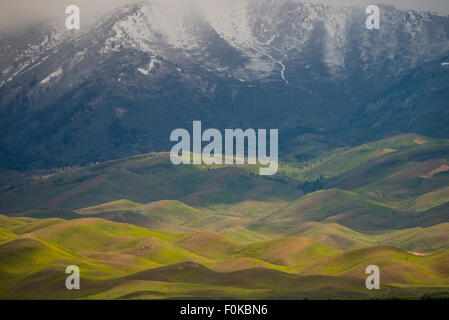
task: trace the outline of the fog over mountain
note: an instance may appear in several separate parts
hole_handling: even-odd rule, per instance
[[[381,5],[381,30],[365,29],[366,12],[364,6],[342,7],[288,0],[234,0],[231,5],[227,2],[190,3],[154,2],[141,2],[116,9],[79,31],[66,31],[63,23],[42,24],[0,37],[0,134],[1,165],[12,168],[74,164],[106,160],[151,151],[166,151],[170,147],[169,134],[175,128],[191,128],[192,120],[202,120],[205,126],[219,128],[279,128],[281,153],[300,158],[314,153],[297,141],[319,141],[322,148],[351,145],[406,132],[415,132],[437,137],[448,137],[448,108],[449,18],[425,12],[405,11]]]
[[[64,15],[64,9],[69,5],[76,4],[82,9],[83,18],[85,22],[89,23],[98,18],[110,10],[115,9],[123,5],[139,2],[139,0],[97,0],[93,1],[85,0],[40,0],[31,2],[27,0],[5,0],[0,3],[0,27],[5,31],[44,19],[57,19]],[[373,4],[383,4],[392,5],[398,8],[406,10],[411,9],[422,11],[432,11],[442,15],[449,15],[449,3],[445,0],[431,0],[427,1],[415,0],[380,0],[376,1],[364,0],[308,0],[312,3],[323,3],[338,6],[365,6]],[[213,5],[220,2],[231,3],[238,0],[151,0],[155,2],[167,3],[173,6],[188,3],[203,7]]]

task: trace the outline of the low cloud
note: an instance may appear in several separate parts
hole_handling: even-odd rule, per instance
[[[0,0],[0,29],[7,32],[11,28],[19,28],[30,24],[36,22],[49,19],[65,19],[65,8],[69,5],[75,4],[79,6],[81,10],[83,23],[88,23],[98,17],[113,9],[129,3],[138,2],[138,0],[32,0]],[[339,6],[364,5],[384,3],[393,5],[399,8],[406,9],[428,10],[437,12],[444,15],[449,14],[449,0],[429,0],[425,1],[419,0],[375,0],[309,0],[309,2],[315,2],[331,4]],[[222,1],[228,2],[240,0],[153,0],[160,1],[167,5],[181,6],[179,4],[193,3],[199,6],[210,6],[213,2]]]
[[[13,28],[19,28],[34,23],[52,19],[66,19],[65,8],[70,5],[77,5],[81,8],[82,21],[89,22],[101,15],[113,9],[128,3],[137,2],[130,0],[32,0],[2,0],[0,3],[0,28],[4,31]]]

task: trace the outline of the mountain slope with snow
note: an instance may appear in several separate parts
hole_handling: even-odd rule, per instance
[[[282,137],[281,146],[299,135],[310,134],[328,139],[339,134],[339,144],[353,143],[351,128],[343,125],[356,121],[367,125],[364,135],[358,136],[354,144],[370,139],[370,127],[373,123],[359,118],[368,113],[360,111],[398,83],[402,83],[402,90],[416,90],[416,78],[408,75],[441,59],[449,50],[449,18],[413,11],[405,12],[386,6],[381,7],[381,30],[367,30],[364,25],[366,15],[362,7],[341,8],[292,0],[245,0],[228,2],[213,1],[201,7],[192,2],[178,6],[162,2],[144,2],[124,7],[109,14],[94,24],[79,31],[67,31],[60,25],[40,25],[18,34],[3,35],[0,39],[0,134],[1,166],[20,167],[70,164],[109,159],[154,150],[167,150],[169,133],[177,127],[190,128],[192,120],[201,120],[209,127],[223,128],[236,127],[280,128]],[[420,132],[420,117],[431,118],[447,109],[445,90],[425,87],[423,90],[442,90],[442,96],[431,109],[396,117],[401,129]],[[391,114],[401,112],[401,103],[407,103],[399,98]],[[435,73],[430,69],[425,76],[431,80]],[[433,135],[426,125],[425,134]],[[407,125],[414,116],[413,127]]]

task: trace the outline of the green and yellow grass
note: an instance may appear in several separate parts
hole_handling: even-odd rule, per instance
[[[166,153],[152,153],[41,177],[20,175],[21,184],[0,193],[0,209],[8,215],[0,215],[0,299],[175,299],[179,298],[274,299],[366,299],[396,296],[417,298],[426,293],[449,290],[449,145],[447,141],[409,134],[366,144],[355,148],[335,150],[304,163],[281,162],[279,174],[273,177],[259,177],[251,166],[172,166]],[[65,267],[72,264],[81,268],[81,291],[65,290]],[[381,291],[365,289],[365,268],[375,264],[381,269]]]
[[[389,295],[393,292],[412,296],[420,292],[422,286],[431,286],[431,291],[448,286],[448,250],[427,254],[419,254],[388,246],[371,246],[371,242],[383,240],[403,242],[406,232],[397,231],[390,234],[364,235],[335,224],[326,225],[313,223],[304,227],[303,234],[318,235],[339,233],[354,239],[352,245],[369,245],[360,249],[336,248],[305,237],[292,236],[271,240],[262,240],[247,244],[232,239],[212,231],[175,234],[151,230],[123,223],[117,223],[97,218],[85,218],[76,220],[15,218],[1,217],[5,227],[22,232],[18,234],[4,228],[0,229],[3,239],[0,243],[0,285],[0,298],[118,298],[122,299],[145,298],[218,297],[237,298],[289,298],[312,297],[365,298]],[[368,264],[378,265],[382,271],[382,283],[389,288],[374,294],[363,290],[364,270]],[[72,264],[79,265],[86,291],[69,293],[64,287],[65,267]],[[437,230],[444,232],[446,224],[429,229],[430,234],[435,235]],[[418,233],[424,238],[425,230],[410,230]],[[205,291],[215,295],[204,297]]]
[[[404,217],[402,213],[378,201],[373,200],[354,192],[337,189],[329,189],[315,192],[307,195],[292,203],[288,206],[267,217],[264,222],[288,226],[292,229],[303,223],[313,221],[327,223],[337,223],[356,230],[373,230],[393,228],[401,223]]]

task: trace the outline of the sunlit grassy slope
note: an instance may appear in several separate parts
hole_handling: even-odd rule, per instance
[[[0,244],[0,282],[2,286],[0,297],[10,297],[47,298],[134,298],[151,297],[156,298],[199,297],[207,291],[214,292],[215,297],[260,298],[287,297],[291,298],[310,297],[366,298],[388,296],[393,292],[410,297],[447,286],[449,254],[447,249],[426,255],[408,252],[394,247],[369,245],[359,249],[339,250],[309,238],[294,236],[245,244],[211,231],[177,234],[155,231],[126,224],[112,222],[97,218],[86,218],[69,221],[49,219],[40,220],[28,219],[23,223],[33,227],[31,232],[16,234],[5,228],[1,229],[6,236]],[[87,290],[83,293],[69,293],[64,289],[65,267],[71,264],[79,265]],[[375,293],[364,291],[364,268],[370,264],[378,265],[382,271],[383,290]],[[365,242],[372,242],[384,237],[390,241],[404,241],[399,231],[388,234],[366,235]],[[305,233],[319,229],[334,228],[346,231],[345,227],[334,224],[309,226]],[[3,224],[12,229],[21,228],[13,223],[17,218],[2,217]],[[439,225],[428,231],[432,234],[437,229],[445,230],[446,225]],[[361,242],[364,236],[360,234],[358,238]],[[423,291],[422,286],[428,289]]]
[[[224,298],[259,299],[345,298],[354,299],[384,298],[394,296],[417,298],[425,293],[449,290],[449,142],[411,134],[370,143],[351,149],[339,149],[304,162],[281,161],[279,173],[271,177],[260,177],[253,166],[172,166],[166,154],[148,154],[47,175],[4,173],[8,178],[20,176],[17,181],[0,192],[0,230],[0,298],[61,299],[71,298],[108,299]],[[65,290],[65,267],[71,264],[80,266],[82,291]],[[381,290],[368,291],[365,287],[365,267],[378,264],[381,271]]]
[[[358,297],[363,298],[387,296],[393,292],[403,295],[413,296],[423,291],[422,286],[428,286],[427,291],[447,286],[448,250],[426,255],[419,255],[392,247],[382,246],[369,246],[362,249],[341,251],[304,237],[289,237],[246,245],[211,232],[203,232],[191,234],[168,234],[99,219],[87,219],[60,222],[60,227],[54,231],[46,224],[32,232],[21,235],[8,234],[9,239],[0,242],[0,255],[2,262],[0,269],[0,282],[4,284],[0,293],[1,298],[12,292],[18,297],[60,297],[132,298],[151,297],[156,298],[191,297],[211,289],[219,297],[262,298],[286,296],[291,298],[336,296],[342,298]],[[84,294],[78,293],[69,294],[64,288],[64,270],[69,263],[80,266],[87,290]],[[364,270],[368,263],[381,267],[384,289],[376,293],[364,291],[363,286]],[[105,250],[105,242],[99,239],[109,239],[112,245]],[[87,226],[89,233],[84,233],[82,229]],[[111,235],[117,240],[112,242]],[[67,238],[62,234],[71,234]]]
[[[372,200],[354,192],[337,189],[330,189],[328,190],[318,191],[307,195],[292,203],[288,206],[269,216],[262,221],[284,224],[294,227],[308,221],[329,222],[335,222],[357,230],[388,229],[399,225],[406,217],[398,211],[378,201]]]
[[[131,200],[124,203],[118,201],[108,205],[108,210],[128,210],[134,208],[133,203],[144,204],[160,200],[176,199],[190,205],[205,206],[220,204],[231,204],[245,201],[262,199],[266,202],[271,201],[292,201],[303,193],[300,190],[280,182],[266,179],[258,175],[251,174],[249,169],[242,167],[209,168],[205,166],[175,166],[171,164],[168,154],[161,154],[148,154],[126,159],[108,162],[92,167],[76,169],[71,171],[50,176],[40,180],[34,180],[30,177],[30,185],[20,185],[5,192],[0,193],[0,211],[5,212],[30,210],[35,209],[52,209],[59,208],[78,209],[90,207],[113,201],[124,199]],[[89,208],[86,212],[92,213],[106,208]]]

